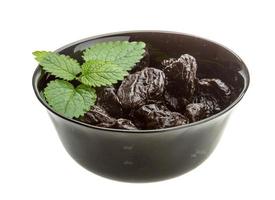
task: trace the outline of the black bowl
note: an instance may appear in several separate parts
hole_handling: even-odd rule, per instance
[[[199,68],[198,75],[202,77],[211,77],[220,78],[234,87],[234,92],[235,96],[233,102],[227,108],[216,114],[203,120],[189,124],[171,128],[151,130],[124,130],[98,127],[86,124],[76,120],[67,118],[53,111],[45,101],[41,95],[41,91],[48,81],[48,76],[41,71],[39,66],[35,71],[33,77],[33,85],[34,91],[39,101],[46,107],[51,119],[66,150],[80,165],[93,172],[102,176],[118,180],[132,182],[144,182],[157,181],[175,177],[187,172],[196,167],[208,157],[216,146],[219,140],[233,107],[241,100],[247,89],[249,84],[249,73],[243,61],[234,53],[228,49],[214,42],[201,38],[180,33],[175,33],[159,31],[143,31],[141,32],[130,32],[114,33],[92,37],[65,46],[57,50],[58,52],[69,55],[81,61],[81,51],[92,44],[97,42],[115,40],[143,41],[147,43],[153,59],[152,65],[156,65],[158,60],[168,57],[179,57],[181,54],[186,53],[193,55],[197,60]]]

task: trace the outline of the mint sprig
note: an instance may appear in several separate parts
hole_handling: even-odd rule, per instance
[[[89,60],[82,65],[82,73],[79,80],[84,84],[94,87],[98,87],[102,86],[111,85],[115,83],[119,80],[123,80],[124,76],[128,75],[128,72],[124,69],[119,66],[119,65],[109,62],[96,60],[97,61],[91,60]]]
[[[113,84],[122,79],[129,73],[127,71],[131,69],[142,58],[145,51],[145,43],[141,42],[116,41],[114,42],[108,42],[98,43],[85,50],[83,56],[85,61],[81,66],[77,60],[73,59],[68,56],[48,51],[38,51],[32,52],[39,64],[41,65],[42,69],[59,79],[51,81],[44,90],[44,96],[51,107],[57,112],[69,118],[77,118],[84,115],[95,104],[96,98],[96,93],[94,87],[105,86]],[[78,85],[76,88],[70,81],[74,80],[74,84]]]
[[[76,117],[78,117],[82,115],[89,110],[91,106],[95,104],[96,97],[94,89],[84,85],[80,85],[75,88],[72,84],[66,81],[62,80],[52,80],[47,86],[44,91],[44,94],[50,106],[52,106],[55,111],[59,113],[61,113],[65,116],[69,118]]]
[[[81,73],[81,68],[79,63],[75,60],[69,57],[70,56],[60,55],[58,54],[53,52],[41,51],[37,51],[32,53],[37,57],[35,59],[37,60],[44,70],[59,78],[61,78],[65,80],[71,80],[75,79],[77,74]]]
[[[145,47],[145,43],[143,42],[136,42],[120,41],[117,41],[113,42],[108,42],[98,43],[84,51],[83,57],[85,61],[94,60],[107,61],[117,65],[121,68],[125,70],[129,70],[142,58],[145,51],[144,49]]]

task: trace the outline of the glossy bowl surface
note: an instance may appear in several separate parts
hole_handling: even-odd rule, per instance
[[[44,74],[38,66],[33,75],[33,85],[34,91],[39,101],[45,106],[56,129],[63,145],[67,151],[80,165],[93,172],[102,176],[122,181],[135,182],[144,182],[157,181],[175,177],[187,172],[196,167],[208,157],[217,145],[232,109],[242,98],[248,88],[249,82],[249,73],[244,63],[235,53],[223,46],[208,40],[194,36],[179,33],[160,31],[134,31],[130,32],[113,33],[97,36],[78,41],[58,49],[57,52],[71,56],[77,59],[81,62],[81,51],[89,46],[98,42],[118,40],[143,41],[148,45],[154,61],[166,57],[178,57],[185,52],[192,55],[196,58],[199,67],[198,72],[199,76],[204,77],[220,78],[234,87],[235,99],[226,109],[210,117],[200,121],[186,125],[163,129],[149,130],[124,130],[98,127],[86,124],[76,120],[66,118],[57,113],[50,108],[41,95],[41,91],[47,82],[47,74]],[[151,65],[157,65],[157,62],[151,62]]]

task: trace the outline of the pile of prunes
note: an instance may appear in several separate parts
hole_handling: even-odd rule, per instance
[[[147,49],[143,58],[137,65],[136,63],[129,75],[122,81],[113,86],[97,88],[97,98],[96,105],[82,117],[79,120],[89,124],[101,127],[132,130],[139,129],[158,129],[172,127],[186,124],[198,121],[217,113],[226,107],[231,103],[232,92],[232,88],[221,80],[216,78],[197,78],[197,71],[198,66],[195,58],[185,53],[178,58],[172,58],[163,60],[159,66],[150,66],[150,57]]]

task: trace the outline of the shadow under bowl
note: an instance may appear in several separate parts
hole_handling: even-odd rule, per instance
[[[249,82],[249,73],[244,63],[235,53],[223,46],[208,40],[194,36],[179,33],[160,31],[135,31],[131,32],[114,33],[97,36],[78,41],[60,48],[56,52],[68,55],[77,59],[81,62],[81,54],[84,49],[98,42],[119,40],[138,41],[142,41],[146,43],[149,49],[151,58],[151,66],[158,65],[160,60],[169,57],[178,57],[182,54],[187,53],[195,57],[198,63],[198,77],[219,78],[233,86],[235,95],[231,104],[226,108],[220,112],[208,118],[194,123],[165,129],[147,130],[126,130],[96,127],[73,119],[69,119],[55,112],[44,100],[41,91],[47,82],[47,75],[38,66],[33,75],[33,85],[34,91],[39,101],[46,107],[51,119],[66,150],[78,163],[90,171],[102,176],[117,180],[131,182],[147,182],[163,180],[177,176],[187,172],[196,167],[208,157],[217,145],[232,109],[242,98],[248,88]]]

